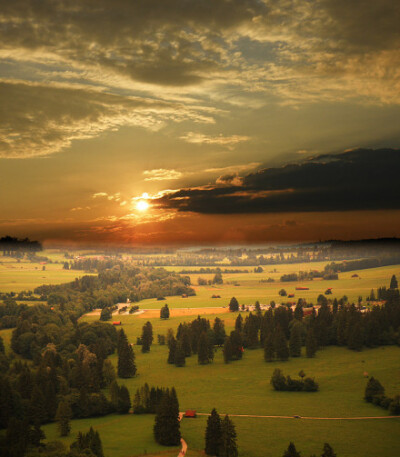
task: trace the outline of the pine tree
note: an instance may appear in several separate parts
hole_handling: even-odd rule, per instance
[[[368,380],[367,385],[365,390],[364,399],[368,402],[372,402],[374,397],[377,396],[383,396],[385,391],[384,388],[378,380],[373,377],[372,377]]]
[[[295,446],[294,443],[290,442],[290,443],[287,450],[284,452],[283,457],[301,457],[301,456],[300,452],[297,451]]]
[[[205,332],[202,332],[199,339],[198,348],[198,363],[202,365],[210,363],[209,357],[208,342],[207,336]]]
[[[292,325],[290,335],[289,345],[290,355],[292,357],[301,357],[302,335],[303,326],[299,321],[295,320],[291,323]]]
[[[243,319],[241,314],[238,314],[238,315],[235,321],[235,330],[240,333],[242,332],[243,328]]]
[[[287,342],[286,337],[280,326],[278,325],[275,332],[274,337],[274,346],[276,355],[278,360],[285,361],[289,360],[289,351]]]
[[[239,309],[239,304],[236,298],[234,297],[232,297],[229,304],[229,310],[232,312],[237,312]]]
[[[123,385],[119,387],[118,397],[117,408],[117,412],[120,414],[128,414],[131,407],[131,404],[130,395],[127,387]]]
[[[274,341],[272,332],[269,332],[265,339],[264,348],[264,360],[267,362],[272,362],[275,358]]]
[[[214,341],[214,345],[218,346],[222,346],[224,344],[226,336],[225,330],[224,323],[221,319],[217,317],[214,322],[213,329]]]
[[[70,421],[72,417],[72,412],[70,407],[67,401],[61,400],[58,406],[56,414],[56,420],[58,423],[58,428],[61,436],[68,436],[71,430]]]
[[[174,364],[175,362],[175,357],[177,345],[177,343],[173,335],[169,342],[169,353],[167,362],[170,364]]]
[[[336,457],[336,455],[334,452],[332,447],[327,443],[325,443],[323,448],[323,452],[321,456],[322,457]]]
[[[301,303],[297,303],[294,313],[294,318],[301,322],[303,318],[303,308]]]
[[[238,452],[236,440],[236,434],[235,427],[233,423],[229,418],[227,414],[222,421],[221,426],[221,443],[219,455],[221,457],[238,457]]]
[[[225,342],[224,345],[223,351],[224,361],[225,363],[229,363],[232,359],[232,345],[230,337],[228,337]]]
[[[205,435],[205,454],[212,456],[219,456],[220,449],[221,445],[222,435],[222,428],[221,421],[220,417],[215,408],[211,412],[211,413],[207,420],[207,425]]]
[[[395,275],[393,275],[390,282],[390,287],[388,288],[393,289],[398,289],[398,283],[397,279]]]
[[[118,367],[117,369],[119,378],[129,378],[134,377],[136,373],[135,356],[132,347],[129,342],[124,332],[118,343]]]
[[[360,322],[358,322],[353,326],[352,330],[349,335],[348,340],[348,348],[353,350],[360,351],[362,351],[361,350],[363,346],[363,330],[362,326]]]
[[[167,303],[161,308],[160,313],[160,319],[169,319],[170,315],[170,311]]]
[[[181,367],[185,366],[186,361],[185,360],[185,354],[183,346],[181,342],[182,341],[178,341],[176,348],[174,362],[177,367]]]
[[[179,445],[181,436],[180,433],[179,412],[177,412],[176,404],[168,389],[162,397],[159,407],[157,409],[153,431],[156,442],[162,445],[169,446]]]
[[[142,352],[145,353],[150,351],[150,347],[152,343],[153,339],[153,334],[152,325],[149,321],[143,326],[142,330],[142,334],[141,338],[142,344]]]
[[[315,356],[317,348],[317,343],[312,326],[310,326],[307,332],[306,341],[306,357],[311,358]]]
[[[30,422],[34,424],[37,420],[41,425],[47,421],[47,414],[45,400],[44,396],[40,388],[36,384],[33,389],[31,398],[29,406],[29,414]]]
[[[254,349],[259,347],[258,331],[259,327],[258,318],[251,313],[250,313],[246,320],[243,331],[246,345],[247,348]]]

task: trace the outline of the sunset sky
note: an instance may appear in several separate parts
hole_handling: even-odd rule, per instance
[[[51,243],[147,245],[197,245],[290,242],[338,238],[349,239],[400,235],[400,2],[393,0],[47,0],[0,0],[0,235],[26,236]]]

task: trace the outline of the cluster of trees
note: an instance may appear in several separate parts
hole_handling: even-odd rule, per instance
[[[184,269],[179,272],[179,274],[193,275],[194,274],[214,274],[218,273],[229,274],[234,274],[249,273],[249,270],[243,269],[232,269],[224,268],[226,269],[216,268],[212,268],[206,267],[208,268],[192,269]]]
[[[234,424],[227,414],[221,421],[221,419],[215,408],[214,408],[208,418],[205,435],[205,453],[210,456],[225,457],[238,457],[238,450],[236,438],[237,438],[236,432]]]
[[[199,277],[197,281],[198,283],[198,285],[208,285],[223,284],[223,280],[222,273],[219,271],[217,271],[214,276],[213,279],[207,279]]]
[[[0,238],[0,250],[2,250],[4,256],[13,256],[18,253],[35,253],[43,250],[42,244],[38,241],[31,241],[29,238],[21,239],[8,235]]]
[[[293,273],[285,274],[280,277],[280,281],[282,282],[303,281],[312,280],[315,278],[321,278],[325,280],[338,280],[338,274],[331,270],[320,272],[316,270],[306,272],[302,271],[298,273]]]
[[[271,378],[270,382],[274,389],[274,390],[278,391],[315,392],[319,389],[318,383],[315,382],[314,378],[307,377],[306,376],[302,369],[299,373],[300,380],[292,379],[289,375],[285,377],[280,369],[275,369]]]
[[[139,387],[136,391],[133,402],[133,414],[154,414],[159,406],[164,395],[171,395],[168,389],[156,387],[150,387],[146,382],[139,390]]]
[[[161,397],[161,399],[157,409],[153,431],[156,442],[162,445],[169,446],[175,446],[180,444],[181,435],[180,432],[179,409],[179,404],[176,392],[174,386],[170,389],[166,388]]]
[[[209,321],[199,316],[196,319],[188,323],[179,324],[175,338],[171,329],[167,333],[167,343],[169,350],[168,359],[168,363],[181,367],[185,365],[185,359],[193,354],[197,354],[199,364],[207,364],[212,362],[214,357],[214,346],[223,346],[225,339],[225,330],[223,321],[216,317],[212,329]]]
[[[19,304],[12,298],[5,298],[1,304],[0,302],[0,329],[13,328],[17,326],[18,319],[21,314],[28,309],[28,305],[24,304]]]
[[[129,299],[132,303],[144,299],[185,294],[189,296],[195,295],[195,291],[190,287],[190,278],[180,276],[174,272],[170,272],[161,268],[140,268],[128,266],[121,268],[117,265],[110,270],[101,271],[97,276],[84,276],[69,283],[58,285],[44,285],[37,288],[33,291],[49,304],[62,306],[71,301],[83,301],[88,304],[90,309],[111,307],[118,303],[125,303]]]
[[[400,415],[400,395],[397,395],[393,398],[387,397],[385,394],[385,389],[379,381],[372,376],[368,381],[366,386],[364,398],[366,401],[374,404],[388,410],[391,415]]]
[[[297,451],[296,447],[293,442],[290,442],[290,443],[288,447],[285,451],[283,455],[283,457],[301,457],[301,452]],[[321,457],[337,457],[337,455],[334,451],[332,447],[327,443],[324,443],[324,445],[322,451]],[[314,455],[310,457],[316,457],[314,453]]]

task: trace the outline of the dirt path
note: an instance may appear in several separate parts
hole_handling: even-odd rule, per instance
[[[290,419],[294,419],[317,420],[360,420],[383,419],[400,419],[400,416],[373,416],[367,417],[369,416],[359,417],[323,417],[295,416],[290,416],[268,415],[255,415],[233,414],[227,414],[231,417],[239,417],[262,418],[267,418]],[[205,416],[209,416],[209,413],[197,413],[197,415]],[[224,413],[219,415],[225,415]]]
[[[186,442],[182,437],[180,441],[181,443],[181,449],[178,455],[178,457],[184,457],[187,451],[187,444]],[[184,413],[183,412],[179,412],[179,422],[182,421],[183,417],[184,417]]]

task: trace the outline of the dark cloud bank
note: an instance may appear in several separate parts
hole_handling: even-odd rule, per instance
[[[400,149],[382,149],[376,150],[359,149],[337,154],[324,154],[307,160],[299,164],[291,164],[278,168],[266,168],[244,176],[241,181],[241,185],[232,185],[229,176],[218,180],[219,184],[193,188],[187,188],[165,195],[156,201],[161,207],[207,214],[270,213],[287,212],[311,212],[392,209],[400,209]]]

